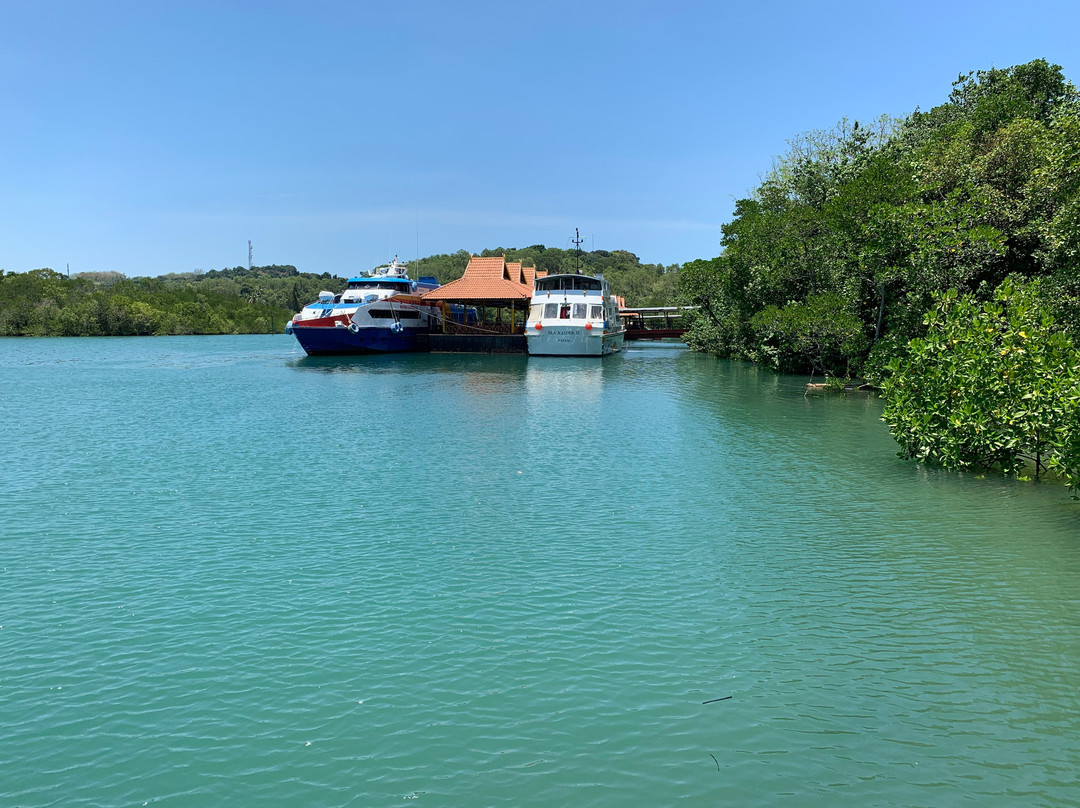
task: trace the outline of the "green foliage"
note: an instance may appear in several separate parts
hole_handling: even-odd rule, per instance
[[[1080,481],[1080,353],[1071,339],[1059,329],[1040,298],[1040,284],[1010,277],[995,292],[992,299],[981,303],[974,295],[959,296],[954,289],[939,294],[925,320],[927,334],[910,342],[906,356],[892,360],[884,391],[887,401],[883,416],[902,449],[902,456],[936,463],[951,469],[984,470],[998,469],[1018,475],[1030,467],[1038,478],[1047,468],[1056,468],[1075,488]]]
[[[836,293],[825,293],[808,297],[805,302],[794,302],[781,307],[771,306],[754,315],[752,325],[756,333],[761,352],[755,359],[766,362],[778,370],[789,372],[809,370],[827,376],[852,376],[852,358],[861,355],[866,340],[861,322],[846,309],[846,301]]]
[[[873,374],[887,375],[887,360],[911,339],[925,333],[923,316],[938,292],[950,288],[985,301],[1010,273],[1047,279],[1047,301],[1065,330],[1080,338],[1080,186],[1080,101],[1059,67],[1038,59],[1028,64],[960,76],[947,102],[927,112],[916,111],[901,122],[882,119],[867,127],[842,121],[832,131],[811,133],[795,140],[751,196],[737,201],[734,220],[723,227],[723,255],[711,261],[686,264],[680,277],[682,300],[700,306],[701,315],[686,340],[694,347],[792,369],[817,367],[802,336],[823,295],[840,297],[836,310],[856,319],[863,338],[832,339],[833,348],[819,352],[831,372],[866,366]],[[845,319],[842,333],[855,324]]]
[[[111,271],[106,271],[104,272],[87,272],[77,273],[76,278],[85,279],[104,286],[110,286],[126,278],[122,273]]]
[[[679,300],[682,305],[697,307],[697,314],[689,320],[689,330],[684,338],[691,348],[715,353],[720,355],[747,356],[752,349],[750,318],[754,312],[745,304],[752,291],[749,286],[755,279],[746,273],[740,273],[741,265],[730,261],[726,254],[711,260],[696,260],[683,265],[679,275]]]
[[[444,284],[462,277],[470,257],[470,253],[465,250],[459,250],[452,254],[442,254],[425,257],[413,263],[411,267],[413,277],[426,276],[435,276],[440,284]]]
[[[1041,58],[1025,64],[1005,69],[994,69],[963,75],[954,83],[950,102],[971,125],[973,138],[980,141],[987,139],[1003,126],[1017,119],[1046,122],[1062,104],[1076,99],[1075,89],[1062,77],[1060,66],[1051,65]]]
[[[312,300],[325,280],[317,276],[303,276],[274,268],[266,274],[239,268],[215,274],[126,279],[119,273],[85,273],[70,279],[49,269],[0,275],[0,336],[102,336],[188,334],[264,333],[281,329],[293,311],[283,303],[293,293]]]

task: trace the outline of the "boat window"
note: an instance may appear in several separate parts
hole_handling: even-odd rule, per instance
[[[603,309],[602,305],[591,305],[591,313],[590,315],[591,319],[603,319]]]
[[[555,319],[557,316],[558,304],[554,303],[548,303],[544,305],[544,319]]]
[[[602,283],[599,279],[587,276],[577,275],[559,275],[534,280],[534,290],[539,291],[578,290],[592,290],[601,291]]]
[[[571,308],[570,304],[562,304],[559,309],[559,319],[569,319],[570,317]]]
[[[367,279],[348,283],[348,289],[376,290],[406,291],[411,289],[411,282],[404,280],[400,281]]]
[[[572,315],[573,319],[585,319],[587,315],[588,305],[583,303],[575,303],[573,306],[573,311]]]
[[[543,315],[544,304],[537,303],[531,305],[529,319],[534,321],[542,319]]]

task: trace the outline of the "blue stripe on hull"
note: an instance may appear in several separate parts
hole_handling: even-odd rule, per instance
[[[298,327],[294,325],[293,332],[301,346],[308,355],[330,355],[367,354],[423,351],[429,348],[428,332],[417,329],[406,329],[396,334],[388,328],[364,328],[355,333],[346,328],[324,328]]]

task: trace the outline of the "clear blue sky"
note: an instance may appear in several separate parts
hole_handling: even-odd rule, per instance
[[[668,2],[333,2],[0,2],[0,268],[14,272],[39,267],[143,275],[247,265],[247,240],[255,242],[255,264],[295,264],[300,270],[346,275],[389,258],[540,243],[565,248],[575,226],[587,237],[586,248],[631,250],[647,262],[678,263],[719,254],[720,226],[794,136],[841,120],[905,114],[943,102],[959,73],[1046,58],[1080,83],[1080,4],[1073,2]]]

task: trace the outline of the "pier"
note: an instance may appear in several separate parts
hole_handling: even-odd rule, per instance
[[[688,329],[685,323],[684,316],[687,312],[695,310],[693,306],[669,306],[665,307],[624,307],[619,310],[627,328],[625,340],[655,340],[673,338],[681,339]]]
[[[527,354],[526,336],[522,333],[504,333],[500,334],[486,333],[432,333],[429,338],[430,352],[435,353],[476,353],[499,354]]]

